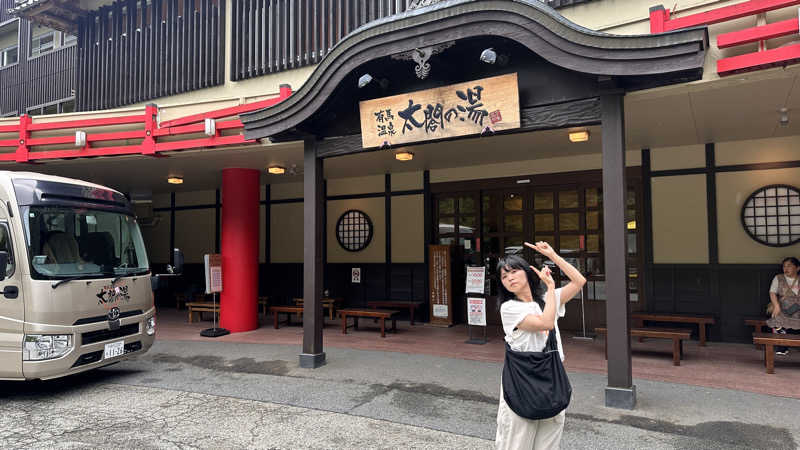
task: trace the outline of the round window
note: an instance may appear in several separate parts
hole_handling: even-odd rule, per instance
[[[346,250],[354,252],[363,250],[368,246],[371,240],[373,232],[373,228],[371,220],[366,214],[361,211],[355,210],[349,210],[342,214],[337,223],[336,228],[336,234],[338,243]]]
[[[760,243],[770,246],[780,247],[792,245],[800,240],[800,192],[797,188],[786,185],[771,185],[759,189],[750,195],[743,205],[741,216],[743,227],[749,236]]]

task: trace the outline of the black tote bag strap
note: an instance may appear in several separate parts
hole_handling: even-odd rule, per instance
[[[548,337],[544,348],[541,352],[547,352],[558,351],[558,347],[557,340],[555,333],[555,329],[551,329],[548,334]],[[505,347],[507,352],[513,352],[508,342],[504,340]]]

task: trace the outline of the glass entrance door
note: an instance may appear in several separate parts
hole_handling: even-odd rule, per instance
[[[500,291],[499,279],[495,269],[500,256],[511,254],[519,254],[539,268],[545,261],[541,255],[523,246],[523,242],[546,241],[563,257],[585,274],[588,281],[584,289],[585,300],[606,300],[604,260],[602,193],[600,183],[587,184],[569,184],[550,186],[529,186],[512,189],[488,189],[471,192],[436,194],[434,205],[438,223],[435,243],[456,245],[463,266],[483,264],[486,268],[488,284],[487,319],[491,324],[500,324],[498,302]],[[628,238],[628,293],[630,301],[638,301],[641,290],[640,269],[640,239],[637,224],[639,214],[640,194],[638,186],[631,186],[628,191],[626,214],[626,230]],[[554,275],[557,285],[565,285],[569,280],[556,270]]]

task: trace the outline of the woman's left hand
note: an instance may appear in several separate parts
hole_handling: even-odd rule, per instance
[[[540,241],[533,244],[524,241],[524,245],[536,251],[551,260],[558,255],[553,248],[545,241]]]

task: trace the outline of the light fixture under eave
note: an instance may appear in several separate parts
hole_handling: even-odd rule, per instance
[[[409,151],[402,151],[395,154],[395,159],[399,161],[409,161],[413,159],[413,153]]]
[[[268,173],[276,175],[280,175],[284,174],[286,170],[284,167],[278,166],[271,166],[267,168]]]
[[[172,176],[170,177],[168,177],[167,182],[170,184],[177,184],[175,185],[181,184],[183,183],[183,179],[182,177]]]
[[[576,131],[574,132],[570,132],[569,135],[569,140],[572,142],[585,142],[589,140],[589,132],[587,131]]]

